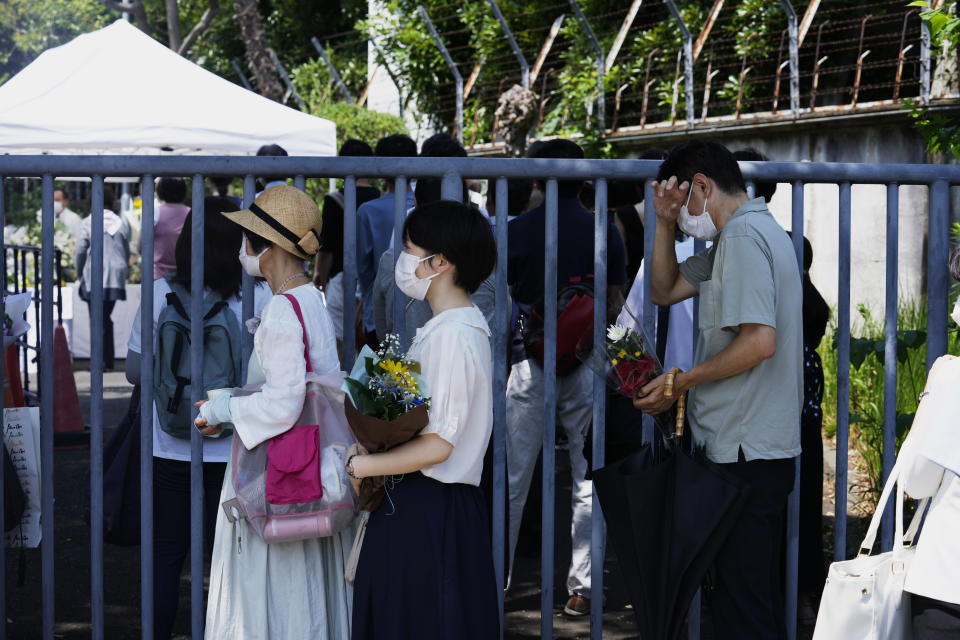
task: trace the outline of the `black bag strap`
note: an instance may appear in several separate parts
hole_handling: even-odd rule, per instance
[[[171,366],[172,371],[177,382],[177,386],[174,395],[168,400],[167,409],[168,413],[176,414],[182,401],[183,393],[186,386],[190,383],[190,379],[177,375],[177,371],[179,370],[184,343],[183,335],[179,332],[176,332],[174,340],[174,350],[172,355]]]
[[[168,306],[173,307],[176,313],[189,323],[190,319],[182,302],[175,292],[172,291],[167,293],[166,298]]]

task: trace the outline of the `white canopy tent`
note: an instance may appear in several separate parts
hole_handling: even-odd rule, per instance
[[[281,105],[224,79],[187,60],[121,19],[106,28],[79,36],[66,44],[49,50],[0,87],[0,153],[219,155],[253,155],[262,144],[277,143],[291,155],[328,156],[336,155],[336,129],[334,123]]]

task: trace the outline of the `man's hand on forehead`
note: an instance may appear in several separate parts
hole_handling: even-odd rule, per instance
[[[679,184],[677,176],[672,176],[668,179],[660,182],[654,181],[652,185],[654,193],[654,208],[658,216],[669,221],[676,221],[679,215],[680,207],[686,202],[690,186],[689,182],[685,181]]]

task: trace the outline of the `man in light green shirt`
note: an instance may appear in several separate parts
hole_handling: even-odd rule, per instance
[[[795,459],[800,453],[800,414],[802,402],[802,287],[797,260],[790,239],[769,212],[762,198],[750,200],[737,162],[724,146],[709,142],[693,142],[674,149],[661,166],[654,188],[657,225],[651,272],[651,301],[667,306],[699,295],[698,337],[693,368],[676,376],[675,395],[689,390],[688,414],[692,436],[708,457],[752,487],[744,512],[717,559],[717,589],[712,609],[719,638],[783,639],[786,627],[782,594],[782,560],[787,497],[793,485]],[[633,403],[651,415],[665,411],[673,401],[663,397],[663,375],[640,390]],[[687,234],[715,244],[708,250],[678,265],[673,239],[677,224]]]

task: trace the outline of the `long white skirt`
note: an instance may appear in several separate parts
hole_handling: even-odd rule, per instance
[[[221,508],[218,513],[210,577],[205,636],[206,640],[281,640],[294,639],[327,640],[350,640],[353,591],[345,582],[344,570],[351,548],[353,536],[351,528],[331,537],[284,543],[267,544],[248,528],[245,519],[230,523]],[[231,465],[228,463],[219,504],[236,497],[231,481]]]

